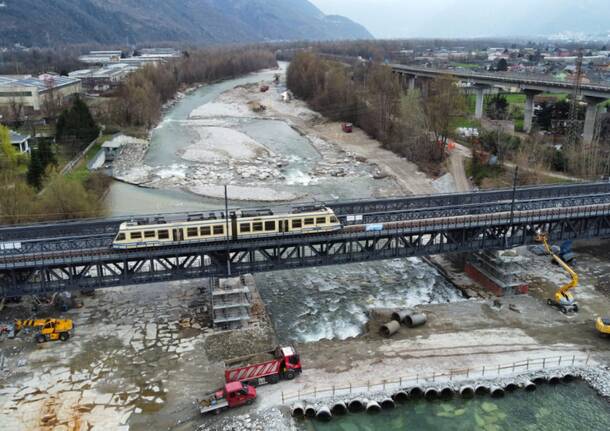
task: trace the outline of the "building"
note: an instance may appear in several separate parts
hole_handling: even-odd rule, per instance
[[[35,111],[39,111],[44,102],[45,97],[53,96],[54,97],[67,98],[75,94],[81,93],[81,82],[79,79],[51,74],[44,74],[37,77],[29,75],[8,75],[0,76],[0,108],[9,106],[14,103],[22,104],[24,108]]]
[[[114,88],[133,71],[137,70],[138,67],[124,63],[118,63],[116,64],[110,64],[98,69],[84,69],[71,72],[68,76],[81,80],[83,89],[90,93],[102,93]]]
[[[154,64],[166,61],[173,58],[179,58],[182,53],[172,48],[146,48],[135,52],[133,56],[125,56],[121,50],[113,51],[92,51],[88,54],[79,57],[79,61],[87,64],[94,65],[106,66],[111,64],[124,63],[132,65],[141,66],[145,64]]]
[[[9,130],[9,135],[11,143],[15,148],[15,149],[21,153],[30,153],[31,149],[29,144],[30,136],[24,136],[16,132]]]

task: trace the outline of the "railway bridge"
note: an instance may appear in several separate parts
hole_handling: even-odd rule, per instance
[[[121,222],[140,217],[116,218],[0,227],[0,297],[8,297],[198,278],[330,265],[413,256],[505,249],[534,243],[537,231],[549,232],[551,240],[610,238],[610,182],[541,186],[451,194],[348,201],[326,202],[343,224],[343,229],[335,232],[297,235],[281,234],[266,237],[194,243],[176,243],[166,246],[118,250],[111,247]]]

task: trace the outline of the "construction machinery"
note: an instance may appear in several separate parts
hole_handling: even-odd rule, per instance
[[[238,382],[231,382],[224,385],[224,387],[198,401],[199,408],[202,415],[214,413],[218,414],[224,410],[237,407],[244,405],[249,405],[253,403],[257,396],[255,387]]]
[[[548,304],[557,308],[563,313],[574,312],[578,312],[578,306],[570,290],[578,286],[579,278],[576,272],[555,253],[553,251],[548,240],[548,234],[544,233],[537,234],[536,240],[543,243],[546,251],[553,259],[560,266],[571,276],[571,281],[562,286],[555,292],[554,297],[547,300]]]
[[[297,376],[302,370],[300,358],[296,350],[293,346],[288,346],[284,347],[278,346],[273,350],[257,354],[244,356],[225,361],[225,378],[226,382],[240,382],[255,386],[268,383],[274,384],[281,380],[291,380]]]
[[[73,327],[73,322],[69,319],[61,319],[49,318],[47,319],[39,319],[17,320],[14,323],[16,333],[25,328],[32,328],[36,330],[36,333],[34,337],[37,343],[43,343],[49,341],[58,341],[56,340],[66,341],[70,338]]]
[[[596,329],[598,332],[600,336],[605,337],[605,338],[610,337],[610,317],[598,317],[596,320]]]

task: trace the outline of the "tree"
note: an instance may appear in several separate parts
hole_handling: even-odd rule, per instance
[[[507,71],[508,69],[508,64],[506,59],[502,58],[497,62],[496,69],[496,71]]]
[[[35,216],[35,206],[36,193],[19,176],[16,172],[10,170],[2,169],[0,173],[0,224],[15,224],[33,220]]]
[[[78,151],[83,144],[87,144],[97,138],[99,134],[99,128],[92,116],[88,107],[80,98],[76,98],[72,106],[68,109],[63,111],[58,119],[56,129],[56,140],[60,143],[72,146],[72,149]]]
[[[508,110],[509,105],[507,100],[504,96],[500,94],[496,94],[489,98],[487,102],[486,113],[490,119],[499,120],[503,120],[507,118]]]
[[[465,97],[457,86],[455,80],[451,77],[442,77],[430,81],[428,95],[423,100],[424,109],[428,122],[427,127],[433,134],[436,142],[444,149],[447,143],[447,139],[452,131],[451,125],[454,118],[462,116],[466,109],[466,101]]]
[[[45,168],[42,161],[38,150],[34,148],[31,152],[30,162],[26,176],[28,184],[37,190],[40,190],[42,186],[42,181],[44,176]]]
[[[9,131],[5,126],[0,125],[0,167],[7,169],[14,166],[18,159],[18,154],[16,150],[11,143]]]
[[[55,154],[50,144],[47,140],[41,140],[38,145],[38,151],[39,157],[43,166],[43,170],[47,171],[46,170],[48,166],[52,165],[57,166],[57,159]]]

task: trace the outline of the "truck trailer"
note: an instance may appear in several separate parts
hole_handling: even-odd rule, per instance
[[[226,382],[240,382],[254,386],[270,383],[274,384],[282,380],[291,380],[301,373],[302,369],[299,355],[293,346],[278,346],[273,350],[257,354],[244,356],[225,361],[225,378]]]

